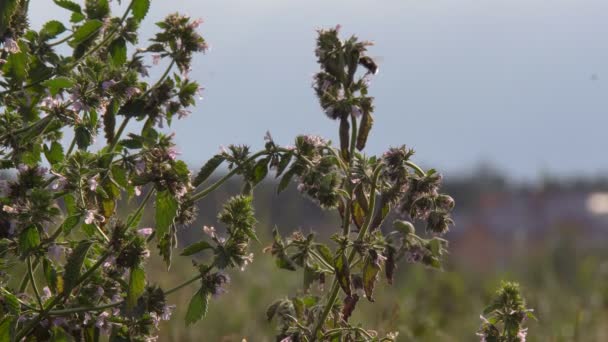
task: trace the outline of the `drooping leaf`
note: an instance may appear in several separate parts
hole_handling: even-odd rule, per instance
[[[259,160],[254,167],[253,172],[252,186],[255,186],[265,178],[268,172],[268,164],[270,160],[269,158],[265,158],[260,160]]]
[[[189,256],[197,253],[207,249],[213,249],[212,245],[205,241],[201,241],[194,243],[185,248],[184,249],[181,254],[183,256]]]
[[[173,223],[177,213],[178,207],[178,202],[168,190],[164,190],[157,193],[156,200],[156,215],[155,213],[156,233],[159,239],[169,232],[169,228]]]
[[[194,295],[190,301],[187,311],[185,320],[187,327],[205,317],[207,310],[209,298],[210,294],[202,289],[199,289]]]
[[[348,320],[354,310],[359,299],[359,297],[356,293],[351,296],[346,296],[344,299],[344,304],[342,310],[342,316],[345,321],[349,321]]]
[[[277,193],[279,193],[286,189],[294,175],[295,175],[296,169],[292,167],[283,175],[281,179],[277,188]]]
[[[340,119],[340,123],[339,134],[340,140],[341,152],[343,159],[347,161],[350,160],[349,150],[350,134],[350,125],[347,118],[345,117]]]
[[[365,112],[362,117],[359,129],[357,136],[356,148],[360,151],[364,149],[367,141],[368,136],[373,124],[373,118],[370,112]]]
[[[158,245],[159,253],[163,259],[168,269],[171,267],[172,259],[172,252],[173,248],[172,237],[170,234],[165,234],[165,235],[159,238]]]
[[[92,141],[91,133],[89,131],[84,125],[78,125],[75,129],[75,137],[78,148],[83,150],[90,146]]]
[[[144,270],[140,267],[136,267],[130,271],[129,285],[126,302],[127,304],[127,309],[130,310],[134,307],[137,302],[138,298],[143,294],[145,290],[146,280],[146,275]]]
[[[68,258],[66,263],[64,277],[64,291],[68,292],[72,290],[74,286],[76,286],[79,278],[81,269],[84,262],[87,254],[93,242],[85,240],[82,240],[73,251]]]
[[[344,250],[342,250],[335,260],[334,264],[335,268],[336,276],[341,287],[345,293],[349,296],[352,294],[350,280],[350,270],[348,260],[345,254]]]
[[[271,321],[272,319],[276,314],[278,309],[282,302],[282,300],[277,300],[267,308],[266,313],[266,317],[268,321]]]
[[[373,292],[378,273],[380,269],[379,265],[375,262],[371,256],[367,256],[363,269],[363,284],[364,290],[366,297],[370,302],[374,302],[373,296]]]
[[[276,175],[277,179],[285,170],[289,164],[292,158],[293,154],[294,153],[285,153],[281,158],[277,167]]]

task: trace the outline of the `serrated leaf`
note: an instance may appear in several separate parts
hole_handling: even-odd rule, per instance
[[[66,263],[64,277],[64,291],[70,292],[77,283],[81,269],[87,254],[92,244],[92,242],[86,240],[82,240],[73,251],[68,258]]]
[[[23,51],[18,53],[13,53],[8,55],[4,64],[3,69],[4,76],[9,76],[15,79],[16,81],[21,82],[27,78],[28,72],[27,56]]]
[[[287,188],[288,185],[290,184],[291,180],[295,174],[296,169],[293,167],[287,171],[283,176],[281,179],[277,188],[277,193],[280,193]]]
[[[212,245],[205,241],[200,241],[190,245],[185,248],[184,249],[181,254],[183,256],[189,256],[197,253],[202,251],[206,249],[213,249]]]
[[[54,20],[52,20],[44,24],[40,32],[40,35],[45,37],[47,39],[53,38],[62,33],[66,31],[66,27],[60,21]]]
[[[218,168],[225,159],[223,155],[217,154],[207,161],[201,168],[199,172],[195,178],[193,182],[193,187],[197,187],[210,177],[213,172]]]
[[[23,252],[28,252],[36,248],[40,245],[40,236],[38,230],[35,226],[30,226],[22,231],[19,237],[19,249]]]
[[[10,24],[10,21],[15,12],[18,7],[19,1],[17,0],[6,0],[4,1],[0,1],[0,36],[4,36],[4,33]]]
[[[146,276],[145,272],[142,268],[138,267],[131,270],[129,280],[129,284],[126,301],[128,310],[131,310],[137,303],[138,298],[143,294],[145,290],[146,280]]]
[[[163,236],[169,232],[169,228],[173,223],[177,213],[178,207],[178,202],[168,190],[164,190],[157,193],[156,200],[156,212],[155,217],[156,229],[156,233],[159,238]]]
[[[190,301],[187,311],[185,321],[187,327],[205,317],[207,310],[209,298],[209,293],[202,290],[204,289],[199,289],[194,295]]]
[[[350,159],[349,151],[350,133],[350,125],[347,118],[345,117],[340,120],[339,132],[341,151],[342,156],[345,161],[349,161]]]
[[[134,18],[138,21],[139,21],[143,20],[148,12],[150,5],[150,1],[148,0],[134,0],[132,3],[132,7],[131,7],[133,15]]]
[[[89,145],[90,147],[92,139],[91,135],[89,131],[86,127],[82,125],[78,125],[75,129],[75,138],[79,149],[86,149]]]
[[[77,3],[67,0],[53,0],[55,4],[56,4],[61,7],[77,13],[82,13],[81,7]]]
[[[127,58],[127,52],[126,41],[122,38],[118,38],[112,42],[108,48],[111,56],[111,61],[114,66],[122,66],[126,62]]]
[[[45,156],[51,165],[53,165],[63,161],[64,157],[64,155],[63,146],[59,143],[55,141],[54,140],[51,144],[50,148],[48,148],[45,144],[45,148],[44,150]]]
[[[55,96],[61,89],[70,88],[75,84],[75,81],[70,78],[61,76],[51,79],[47,80],[42,83],[42,85],[48,88],[52,96]]]
[[[74,47],[80,44],[92,36],[100,30],[103,25],[101,21],[96,19],[92,19],[87,21],[77,29],[74,33],[70,42],[70,46]]]

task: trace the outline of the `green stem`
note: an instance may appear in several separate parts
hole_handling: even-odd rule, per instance
[[[43,306],[40,294],[38,290],[37,285],[34,278],[31,256],[28,256],[27,261],[27,265],[28,275],[30,280],[32,284],[32,287],[34,291],[36,298],[40,307],[40,309],[43,309]]]
[[[81,307],[66,309],[56,310],[52,310],[48,312],[48,316],[61,316],[76,313],[94,311],[101,311],[110,308],[116,307],[121,305],[125,301],[118,301],[120,302],[111,303],[99,306],[93,307]]]
[[[413,169],[414,169],[417,175],[421,177],[427,176],[426,175],[426,174],[419,166],[414,163],[410,161],[407,161],[404,163]]]
[[[67,41],[71,38],[73,37],[73,33],[71,34],[70,34],[64,38],[55,42],[51,43],[48,44],[48,47],[51,47],[59,45]]]
[[[313,250],[309,250],[308,252],[316,258],[319,262],[325,266],[330,270],[333,272],[334,272],[334,267],[331,265],[327,263],[327,261]]]
[[[362,227],[360,230],[356,241],[360,242],[363,240],[368,230],[372,220],[372,214],[375,209],[376,193],[376,189],[378,181],[383,165],[381,164],[375,168],[370,191],[369,211]],[[317,334],[322,327],[337,298],[340,288],[336,277],[334,279],[329,299],[313,330],[312,338],[312,342],[317,341]],[[356,255],[356,249],[351,249],[348,259],[350,264]]]
[[[204,276],[201,274],[198,275],[188,280],[183,283],[176,286],[166,291],[164,291],[164,294],[167,295],[171,294],[185,287],[198,280],[202,278]]]
[[[151,189],[146,195],[146,197],[144,198],[135,212],[126,223],[126,226],[129,227],[145,207],[148,201],[155,192],[155,189]]]
[[[194,194],[190,199],[193,201],[197,201],[205,197],[210,193],[218,188],[233,176],[240,170],[242,165],[245,165],[259,157],[265,154],[267,152],[264,150],[259,152],[258,152],[253,155],[247,159],[240,165],[232,170],[213,184],[206,189],[203,190],[198,193]]]

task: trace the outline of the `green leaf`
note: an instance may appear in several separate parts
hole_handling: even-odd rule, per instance
[[[64,277],[64,292],[69,292],[75,287],[80,276],[80,272],[85,259],[88,252],[93,242],[85,240],[82,240],[73,251],[68,258],[66,263]]]
[[[139,21],[143,20],[148,12],[150,5],[150,1],[148,0],[134,0],[132,3],[132,9],[133,17],[138,21]]]
[[[373,118],[370,112],[364,112],[360,125],[356,143],[356,148],[360,151],[364,149],[367,141],[368,136],[373,124]]]
[[[350,272],[348,260],[345,254],[344,250],[342,250],[339,256],[335,260],[334,264],[337,278],[340,285],[344,292],[349,296],[351,295]]]
[[[50,342],[67,342],[74,341],[74,340],[71,336],[66,333],[64,329],[58,326],[54,326],[52,329],[52,336],[50,340]]]
[[[295,174],[296,169],[292,167],[291,169],[284,174],[280,181],[277,189],[277,193],[280,193],[287,188],[288,184],[289,185],[292,178]]]
[[[375,302],[372,296],[374,288],[378,273],[380,271],[380,267],[376,264],[372,258],[368,256],[364,265],[363,270],[363,285],[366,297],[371,302]]]
[[[122,66],[126,62],[127,58],[127,52],[126,41],[122,38],[118,38],[111,43],[109,47],[109,51],[111,56],[111,61],[114,66]]]
[[[10,25],[10,21],[15,12],[18,7],[19,1],[17,0],[6,0],[4,1],[0,1],[0,36],[4,36],[4,33],[9,26]]]
[[[70,22],[75,23],[77,23],[82,21],[87,18],[82,14],[77,12],[73,12],[71,15],[70,20]]]
[[[67,0],[54,0],[55,4],[56,4],[61,7],[77,13],[82,13],[81,7],[77,3]]]
[[[4,308],[8,309],[9,310],[7,311],[16,316],[20,314],[21,310],[20,309],[20,305],[19,301],[17,297],[7,290],[3,289],[5,288],[0,288],[0,293],[1,293],[4,306]]]
[[[213,247],[212,245],[205,241],[200,241],[195,243],[194,243],[185,248],[184,249],[181,254],[183,256],[189,256],[197,253],[206,249],[212,249]]]
[[[315,246],[317,250],[326,262],[331,265],[333,263],[333,259],[331,251],[326,245],[322,244],[319,244]]]
[[[340,121],[339,131],[341,151],[343,159],[346,161],[350,160],[349,152],[350,132],[350,125],[347,118],[343,117]]]
[[[12,337],[12,327],[14,319],[13,317],[9,316],[5,316],[0,322],[0,342],[8,342],[13,341]]]
[[[48,148],[45,144],[44,148],[44,152],[47,159],[51,165],[53,165],[63,161],[64,157],[64,155],[63,148],[61,144],[55,141],[54,140],[51,144],[50,148]]]
[[[9,54],[3,67],[4,76],[9,76],[13,78],[18,82],[21,82],[25,80],[28,74],[27,55],[23,52]]]
[[[277,300],[267,308],[266,313],[266,317],[269,322],[270,322],[277,312],[278,309],[282,302],[282,300]]]
[[[252,185],[255,186],[265,178],[268,172],[268,168],[269,158],[266,158],[259,160],[254,167],[253,172]]]
[[[208,303],[209,299],[209,293],[202,290],[204,289],[199,289],[194,295],[190,301],[187,311],[185,321],[187,326],[188,326],[196,322],[205,316],[207,312]]]
[[[219,154],[214,156],[203,165],[195,178],[193,182],[193,187],[197,187],[210,177],[213,172],[218,168],[225,159],[221,154]]]
[[[159,254],[163,259],[164,260],[168,270],[169,268],[170,270],[172,260],[172,256],[173,240],[170,234],[165,234],[165,235],[159,238],[158,244]]]
[[[178,202],[168,190],[164,190],[157,193],[156,200],[156,212],[155,216],[156,228],[156,233],[159,239],[169,232],[169,228],[173,223],[177,213],[178,207]]]
[[[285,170],[289,164],[292,158],[293,153],[285,153],[281,158],[277,167],[276,176],[277,179]]]
[[[70,88],[75,84],[75,81],[70,78],[61,76],[53,79],[47,80],[42,83],[42,85],[48,88],[52,96],[55,96],[61,89]]]
[[[75,136],[76,142],[79,148],[83,150],[87,148],[87,147],[91,145],[92,138],[90,133],[86,126],[81,125],[77,125],[75,129]]]
[[[138,298],[143,294],[145,290],[146,280],[146,276],[145,272],[140,266],[131,270],[130,275],[129,281],[129,285],[126,302],[127,302],[127,309],[131,310],[137,303]]]
[[[54,20],[52,20],[46,23],[45,23],[43,27],[40,32],[40,35],[47,39],[53,38],[62,33],[66,31],[66,27],[60,21]]]
[[[37,228],[32,225],[22,231],[19,237],[19,249],[23,252],[28,252],[36,248],[40,245],[40,236]]]
[[[100,20],[94,19],[87,21],[74,32],[72,39],[69,44],[74,47],[80,44],[89,38],[93,35],[99,31],[103,24]]]

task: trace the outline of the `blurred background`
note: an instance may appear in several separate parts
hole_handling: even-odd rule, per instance
[[[216,152],[221,144],[246,143],[260,149],[264,133],[269,130],[279,144],[290,144],[297,134],[318,134],[337,141],[337,124],[324,117],[311,88],[312,76],[317,70],[314,48],[316,29],[341,24],[344,37],[353,34],[376,43],[369,52],[379,60],[380,72],[373,80],[370,93],[376,97],[375,125],[368,145],[368,154],[380,154],[392,145],[406,144],[418,151],[414,159],[425,167],[438,168],[445,177],[445,190],[456,199],[455,226],[449,235],[450,251],[444,273],[402,264],[395,285],[379,291],[374,306],[364,302],[354,319],[383,332],[398,331],[402,341],[473,341],[483,307],[501,279],[518,281],[540,322],[530,322],[529,341],[608,341],[608,164],[606,132],[608,125],[608,2],[601,0],[490,0],[486,1],[460,0],[307,1],[303,2],[268,0],[152,1],[151,10],[141,29],[144,37],[152,36],[155,22],[175,10],[206,20],[199,29],[212,47],[206,55],[196,56],[191,76],[206,88],[191,117],[173,124],[167,131],[175,131],[183,159],[196,169]],[[316,231],[325,239],[335,231],[337,219],[333,213],[321,211],[291,188],[277,197],[273,181],[267,181],[257,189],[255,202],[262,244],[254,247],[255,263],[244,272],[233,274],[228,294],[212,301],[207,319],[187,329],[180,318],[164,323],[160,341],[270,341],[274,327],[264,319],[266,306],[278,297],[294,295],[302,285],[300,274],[276,270],[271,257],[262,253],[274,225],[284,233],[295,230]],[[240,189],[236,180],[202,202],[198,223],[179,232],[182,245],[202,237],[201,225],[215,225],[215,216],[223,201]],[[154,281],[169,287],[194,274],[189,258],[177,257],[169,274],[155,256],[150,261]],[[37,28],[50,19],[67,17],[68,13],[45,0],[32,1],[32,27]],[[184,290],[171,297],[181,317],[193,291]]]

